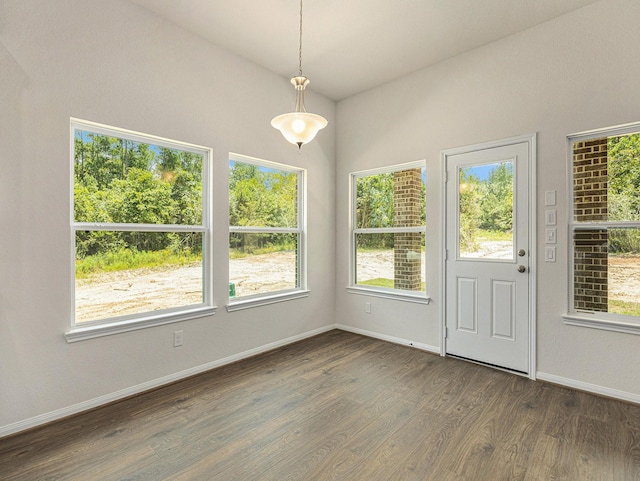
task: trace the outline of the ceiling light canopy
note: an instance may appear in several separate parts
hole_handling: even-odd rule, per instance
[[[328,123],[326,119],[319,115],[307,112],[304,103],[304,93],[306,86],[309,84],[310,80],[302,75],[302,0],[300,2],[300,24],[299,47],[299,75],[292,78],[291,82],[296,90],[296,98],[295,111],[279,115],[272,119],[271,125],[280,131],[287,141],[298,146],[298,148],[314,139],[318,131],[324,128]]]

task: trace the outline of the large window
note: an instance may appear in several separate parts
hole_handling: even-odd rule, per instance
[[[230,250],[229,263],[229,310],[241,308],[285,298],[297,297],[306,292],[304,261],[305,224],[304,219],[304,170],[234,154],[229,160],[229,246]]]
[[[640,124],[569,136],[569,161],[572,192],[572,213],[569,217],[571,240],[570,245],[571,273],[570,304],[569,315],[564,318],[569,323],[640,333]]]
[[[87,332],[99,333],[101,328],[107,333],[182,319],[211,312],[210,259],[209,245],[210,241],[209,172],[210,150],[204,148],[78,120],[71,120],[72,181],[73,189],[71,227],[73,239],[74,304],[72,328],[67,338],[73,340]]]
[[[424,162],[416,162],[379,170],[351,174],[352,208],[351,218],[352,230],[352,247],[353,259],[351,273],[351,287],[396,296],[420,298],[426,299],[425,282],[425,237],[426,227],[425,212],[426,186]]]

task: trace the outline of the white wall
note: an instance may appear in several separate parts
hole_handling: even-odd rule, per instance
[[[310,91],[306,102],[331,122],[301,154],[268,124],[272,117],[294,107],[294,91],[288,81],[214,46],[127,2],[91,0],[4,0],[0,8],[0,433],[7,433],[98,400],[103,400],[191,369],[333,325],[334,283],[335,103]],[[219,309],[215,316],[68,344],[62,335],[69,327],[71,309],[70,188],[69,117],[76,117],[214,148],[214,297]],[[229,151],[308,168],[309,298],[227,314],[225,309],[228,287],[227,173]],[[184,347],[172,348],[173,330],[184,330]]]
[[[558,191],[558,263],[538,263],[537,320],[538,376],[640,401],[640,377],[636,368],[640,363],[638,336],[564,325],[560,317],[567,309],[567,251],[566,134],[640,120],[640,63],[638,59],[640,3],[635,0],[604,0],[557,19],[338,103],[337,182],[337,250],[336,323],[382,336],[395,337],[430,346],[439,346],[438,330],[442,291],[440,285],[441,150],[529,133],[538,132],[537,214],[538,252],[544,249],[544,190]],[[436,301],[423,306],[345,293],[348,276],[348,172],[427,158],[427,290]],[[364,301],[372,301],[372,314],[364,314]]]
[[[538,374],[588,387],[640,396],[638,336],[565,326],[559,317],[566,309],[567,264],[565,136],[570,133],[640,120],[638,44],[640,4],[634,0],[605,0],[553,21],[338,103],[337,120],[334,103],[310,91],[306,102],[331,123],[300,155],[269,126],[269,119],[293,105],[293,92],[288,80],[271,74],[125,2],[92,0],[3,0],[0,11],[0,435],[135,388],[338,323],[385,337],[406,340],[425,348],[437,349],[440,300],[440,150],[538,131],[538,248],[543,247],[543,191],[558,190],[558,261],[538,264]],[[69,344],[62,338],[69,325],[71,265],[69,219],[69,119],[73,116],[214,148],[215,301],[220,307],[216,316]],[[227,292],[227,156],[230,151],[308,168],[309,181],[309,298],[228,314],[223,307]],[[427,282],[434,302],[428,306],[347,294],[348,270],[347,193],[349,172],[427,158],[428,191]],[[172,332],[182,328],[186,345],[172,348]],[[373,302],[372,314],[364,314],[364,300]]]

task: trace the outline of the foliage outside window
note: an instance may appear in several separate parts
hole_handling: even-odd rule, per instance
[[[421,296],[425,295],[426,180],[424,162],[415,162],[389,168],[352,174],[352,251],[354,256],[351,285],[374,291],[388,291]]]
[[[577,315],[590,316],[607,321],[640,324],[640,124],[628,126],[573,136],[569,138],[570,171],[572,187],[573,211],[570,217],[570,254],[572,261],[570,300],[570,311]]]
[[[166,316],[210,305],[210,276],[205,274],[208,257],[209,229],[208,174],[210,153],[209,149],[157,138],[84,121],[71,120],[73,176],[73,208],[71,224],[74,244],[74,269],[75,275],[73,328]]]
[[[462,258],[489,259],[513,259],[513,161],[499,162],[460,168],[458,173],[459,189],[459,243],[457,255]]]
[[[229,296],[232,303],[239,300],[272,296],[279,293],[294,292],[305,288],[303,263],[304,223],[303,216],[304,212],[303,195],[304,170],[283,165],[233,154],[229,162],[229,245],[230,249],[229,262]]]

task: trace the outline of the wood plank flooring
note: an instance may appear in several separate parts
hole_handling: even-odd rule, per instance
[[[185,380],[178,383],[23,433],[0,440],[0,479],[5,481],[72,480],[177,480],[272,481],[291,480],[346,480],[529,481],[536,480],[607,481],[640,480],[640,407],[528,379],[473,364],[340,331],[331,332]]]

